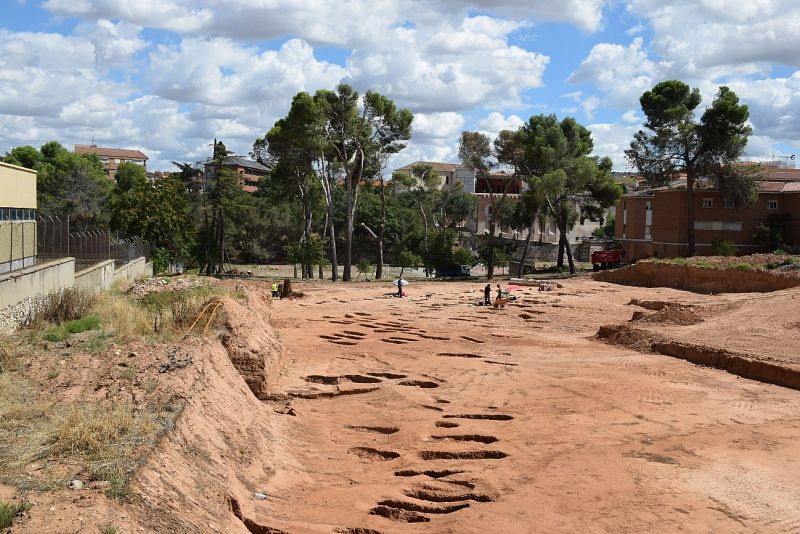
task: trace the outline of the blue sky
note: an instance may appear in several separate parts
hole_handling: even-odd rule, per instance
[[[662,79],[679,78],[699,88],[708,103],[721,83],[729,84],[750,107],[753,130],[747,156],[755,160],[800,153],[800,31],[800,9],[795,0],[750,2],[737,0],[565,0],[559,3],[541,0],[273,0],[3,0],[0,37],[0,153],[22,144],[39,145],[54,138],[68,146],[92,141],[105,146],[139,148],[151,157],[149,169],[170,169],[170,161],[198,161],[206,159],[212,138],[221,138],[229,148],[246,155],[254,141],[285,113],[294,93],[333,87],[343,79],[360,90],[378,90],[415,113],[413,142],[389,164],[398,166],[414,160],[454,161],[459,132],[478,129],[492,135],[542,112],[573,116],[592,130],[597,154],[611,156],[618,171],[626,168],[623,152],[642,122],[637,97]]]

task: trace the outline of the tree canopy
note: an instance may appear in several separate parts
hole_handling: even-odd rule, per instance
[[[687,193],[687,255],[691,256],[695,254],[694,203],[694,190],[698,179],[709,179],[726,199],[742,205],[750,204],[755,200],[758,172],[735,164],[743,153],[752,130],[747,124],[749,113],[747,105],[740,104],[737,95],[727,87],[721,86],[711,104],[697,121],[696,111],[701,102],[700,91],[678,80],[667,80],[659,83],[641,96],[640,103],[646,118],[643,129],[637,132],[626,153],[628,160],[652,186],[663,186],[685,176]]]

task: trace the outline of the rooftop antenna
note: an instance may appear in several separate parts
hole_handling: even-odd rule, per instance
[[[795,168],[795,162],[796,156],[795,154],[787,155],[776,155],[773,151],[772,157],[773,163],[778,164],[778,166],[789,168]],[[785,163],[780,160],[786,160]]]

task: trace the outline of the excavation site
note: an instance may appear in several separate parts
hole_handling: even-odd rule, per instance
[[[800,408],[800,288],[716,294],[603,282],[586,275],[561,281],[545,292],[535,284],[511,286],[512,298],[502,307],[482,306],[483,282],[414,282],[399,299],[387,283],[294,282],[296,298],[272,300],[268,286],[256,281],[216,281],[214,293],[175,335],[160,342],[114,341],[94,351],[78,338],[30,355],[26,373],[29,402],[44,407],[13,424],[23,407],[3,405],[4,427],[17,437],[4,443],[2,501],[26,504],[12,527],[12,533],[65,532],[410,533],[561,532],[797,532],[800,528],[800,460],[797,456]],[[121,483],[97,465],[103,458],[78,440],[71,451],[56,447],[62,438],[34,420],[75,416],[74,403],[126,405],[132,422],[148,417],[158,430],[124,442],[130,462]],[[36,447],[51,447],[48,454],[36,454]],[[152,290],[145,282],[133,294]]]

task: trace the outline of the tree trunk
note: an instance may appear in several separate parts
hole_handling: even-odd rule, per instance
[[[429,261],[428,238],[428,223],[426,215],[423,207],[421,202],[420,204],[420,208],[424,223],[424,253],[425,273],[426,277],[430,277],[431,270]]]
[[[220,259],[220,263],[217,267],[217,274],[222,274],[224,267],[224,216],[221,205],[219,211],[219,219],[218,224],[219,228],[218,241]]]
[[[695,216],[694,193],[694,169],[687,169],[687,223],[687,257],[691,257],[695,255],[696,251],[695,236]]]
[[[323,233],[322,237],[323,243],[327,236],[328,224],[328,213],[326,209],[325,222],[323,226]],[[318,269],[318,276],[321,281],[324,276],[323,262],[321,260]]]
[[[493,212],[490,219],[489,224],[489,239],[488,244],[487,267],[487,280],[493,279],[494,273],[494,261],[495,233],[495,223],[494,212]]]
[[[574,261],[570,244],[566,236],[566,233],[562,233],[562,237],[566,251],[568,262],[570,274],[575,274],[575,268]]]
[[[338,281],[338,265],[337,258],[336,239],[333,212],[333,207],[332,198],[328,205],[328,221],[330,233],[331,245],[331,262],[332,274],[331,281]]]
[[[281,289],[281,298],[286,298],[291,297],[293,292],[292,293],[291,279],[286,278],[283,283]]]
[[[385,199],[384,182],[381,178],[380,198],[381,202],[381,217],[378,229],[378,262],[376,267],[375,278],[379,280],[383,278],[383,244],[385,225],[386,214],[385,207]]]
[[[528,229],[528,233],[523,250],[518,268],[517,277],[521,279],[524,273],[524,268],[527,255],[532,238],[533,233],[536,222],[536,215],[532,219]]]
[[[559,239],[559,246],[557,267],[562,268],[564,267],[564,258],[565,248],[569,248],[569,243],[566,234],[566,225],[567,223],[566,218],[567,216],[566,209],[561,208],[557,221],[560,236]]]
[[[342,278],[343,281],[347,282],[351,281],[352,255],[352,239],[354,227],[353,226],[353,217],[348,209],[346,225],[345,246],[346,247],[345,254],[345,260]]]

